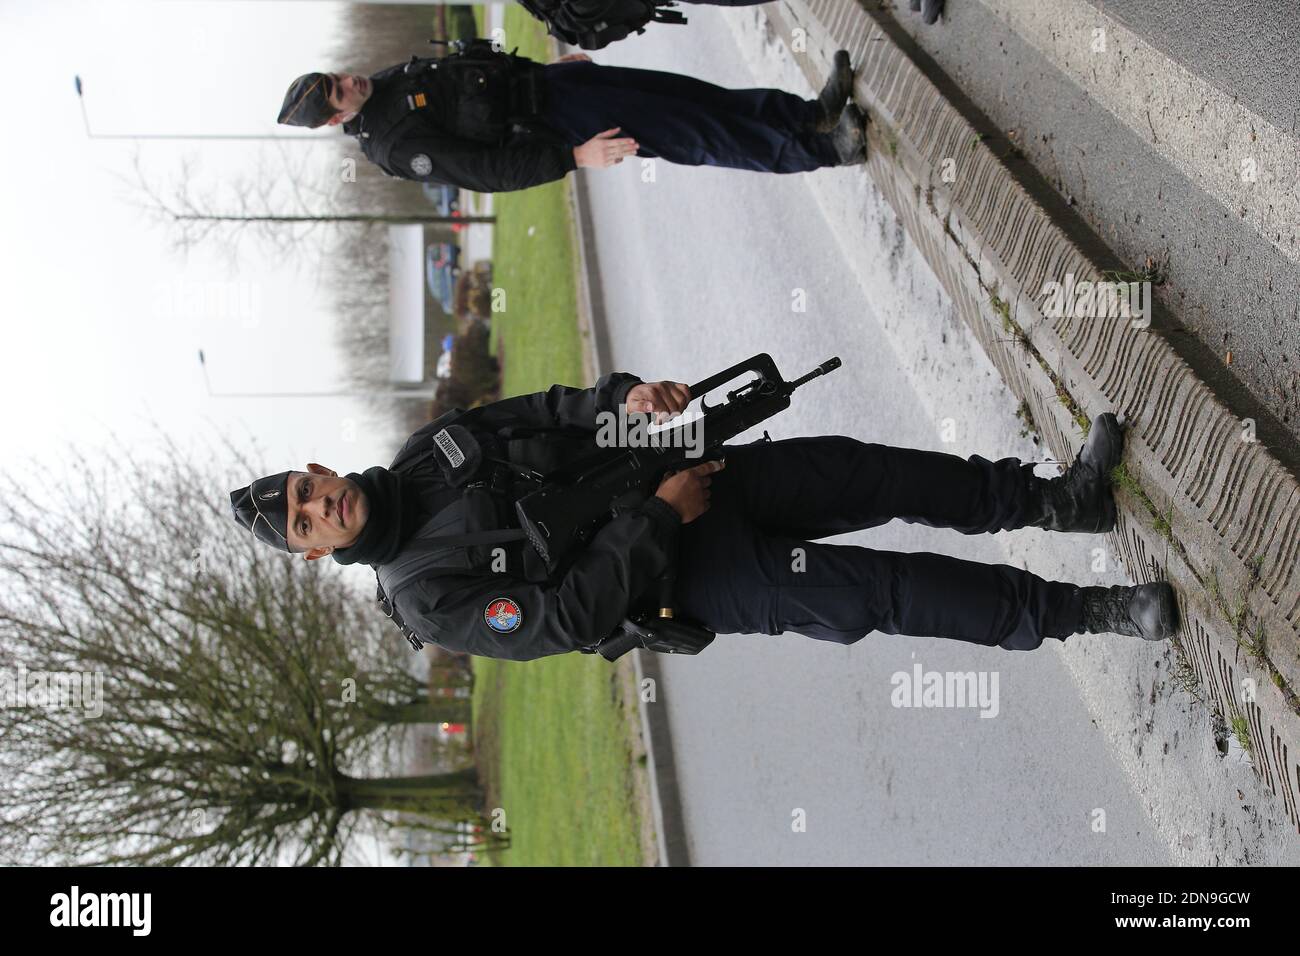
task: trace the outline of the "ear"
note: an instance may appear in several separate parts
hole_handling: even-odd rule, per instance
[[[308,463],[307,468],[308,472],[312,474],[323,475],[328,475],[333,477],[337,477],[337,472],[327,468],[317,463]]]
[[[333,547],[318,547],[312,549],[304,554],[304,559],[308,561],[315,561],[332,553]]]

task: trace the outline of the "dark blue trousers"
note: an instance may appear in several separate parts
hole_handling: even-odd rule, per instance
[[[1048,581],[1012,566],[983,564],[930,553],[895,553],[856,546],[816,543],[817,538],[873,527],[895,519],[976,534],[1015,529],[1024,525],[1032,468],[1011,457],[995,461],[865,443],[846,437],[828,435],[727,447],[725,468],[712,476],[710,509],[681,529],[675,600],[679,614],[721,633],[795,633],[848,645],[872,632],[942,637],[1019,650],[1036,649],[1045,637],[1063,639],[1077,631],[1083,596],[1076,585]]]
[[[572,61],[544,66],[549,102],[540,119],[574,147],[600,132],[616,127],[639,142],[638,157],[659,157],[676,164],[717,166],[777,173],[796,173],[838,164],[829,135],[815,133],[816,102],[777,89],[728,89],[688,76],[666,72],[600,65],[592,62]]]

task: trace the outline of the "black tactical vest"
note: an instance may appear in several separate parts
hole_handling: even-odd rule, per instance
[[[640,34],[649,22],[684,24],[688,21],[681,12],[671,9],[674,0],[518,0],[527,11],[546,25],[549,33],[566,43],[586,49],[602,49],[610,43],[623,39],[633,32]]]
[[[413,58],[407,63],[388,68],[373,77],[375,89],[358,118],[345,125],[344,131],[357,136],[365,156],[391,175],[398,175],[388,161],[393,148],[407,134],[432,132],[491,145],[504,145],[518,125],[534,120],[545,105],[542,65],[522,57],[493,50],[488,40],[473,40],[464,51],[440,58]]]
[[[442,573],[491,573],[498,556],[528,581],[547,581],[547,565],[527,542],[525,532],[517,526],[514,500],[536,487],[543,475],[528,463],[547,464],[568,441],[582,442],[575,429],[514,427],[495,433],[469,430],[476,416],[473,411],[445,415],[448,425],[433,432],[423,447],[412,449],[393,463],[392,471],[406,475],[433,458],[443,481],[450,488],[461,488],[461,494],[431,517],[405,541],[396,557],[377,568],[377,602],[417,651],[427,642],[406,625],[394,606],[398,593],[415,582]],[[583,433],[590,442],[592,433]]]

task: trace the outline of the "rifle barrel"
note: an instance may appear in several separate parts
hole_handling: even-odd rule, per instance
[[[836,356],[823,363],[815,369],[791,383],[790,387],[792,391],[815,378],[828,373],[840,367],[841,363],[840,357]]]

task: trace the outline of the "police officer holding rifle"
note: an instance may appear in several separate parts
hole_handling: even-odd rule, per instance
[[[759,355],[692,386],[613,372],[588,390],[563,386],[444,415],[412,434],[391,465],[342,476],[318,464],[265,477],[231,493],[233,516],[258,540],[281,551],[375,567],[381,604],[416,648],[428,642],[482,656],[522,660],[575,651],[617,656],[633,646],[680,653],[697,653],[717,633],[798,633],[814,639],[849,645],[871,633],[934,636],[1023,651],[1082,633],[1114,633],[1161,641],[1176,632],[1176,597],[1167,582],[1104,589],[1046,580],[1026,570],[927,553],[895,553],[817,540],[899,519],[978,535],[1029,526],[1092,535],[1112,530],[1116,515],[1107,477],[1122,455],[1123,432],[1113,413],[1098,414],[1077,460],[1057,479],[1038,478],[1029,463],[884,446],[838,435],[736,444],[730,440],[789,405],[792,391],[840,365],[834,358],[800,379],[785,381],[768,355]],[[697,419],[659,433],[652,443],[610,443],[608,425],[643,415],[676,416],[705,393],[747,374],[754,375]],[[697,427],[701,440],[673,442],[667,433]]]

